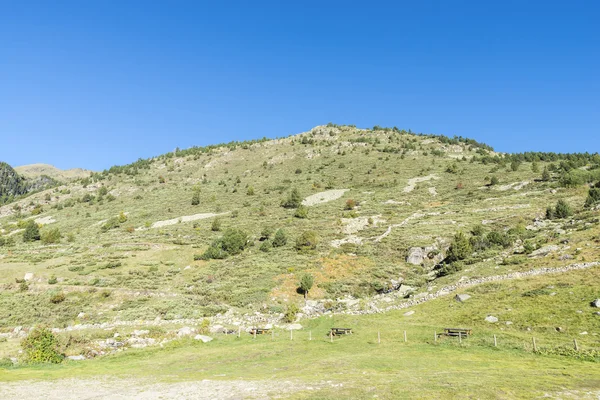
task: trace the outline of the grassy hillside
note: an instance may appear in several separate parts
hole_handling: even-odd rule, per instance
[[[301,314],[361,314],[400,305],[461,281],[547,267],[552,268],[598,260],[600,247],[599,214],[594,200],[585,205],[590,185],[600,180],[600,158],[596,155],[563,155],[543,153],[504,155],[472,140],[413,134],[402,130],[328,125],[292,137],[180,150],[108,170],[0,207],[0,330],[13,335],[0,346],[0,356],[14,356],[20,338],[12,333],[15,327],[45,323],[57,329],[84,323],[90,333],[68,352],[73,355],[104,335],[95,331],[102,323],[130,329],[152,325],[163,336],[183,325],[200,325],[205,317],[231,328],[280,321],[284,314],[293,316],[293,303]],[[505,281],[471,287],[472,301],[461,305],[447,297],[421,304],[412,321],[429,338],[433,327],[448,325],[474,326],[489,331],[508,331],[521,339],[535,331],[552,342],[557,329],[579,337],[584,346],[598,349],[598,320],[588,303],[599,297],[596,266],[586,271],[544,276],[521,282]],[[315,278],[308,295],[309,309],[297,285],[305,273]],[[30,220],[39,226],[40,240],[24,241],[22,237]],[[367,329],[379,317],[384,324],[402,314],[351,320]],[[482,320],[490,313],[501,319],[499,324],[490,325]],[[571,213],[560,214],[563,208],[556,203],[565,201]]]
[[[51,165],[47,164],[38,163],[34,164],[19,166],[14,168],[16,172],[25,177],[30,178],[36,178],[42,176],[47,176],[58,181],[68,181],[74,179],[88,177],[92,171],[79,168],[75,168],[67,170],[62,170]]]

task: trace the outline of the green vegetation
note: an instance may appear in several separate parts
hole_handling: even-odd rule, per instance
[[[23,233],[23,241],[26,242],[31,242],[36,241],[41,239],[41,237],[38,225],[33,220],[29,220],[26,225],[25,227],[25,231]]]
[[[57,339],[47,327],[38,327],[31,332],[26,338],[22,340],[21,344],[23,351],[23,362],[33,364],[40,363],[59,363],[62,361],[63,357],[59,350],[59,344]]]

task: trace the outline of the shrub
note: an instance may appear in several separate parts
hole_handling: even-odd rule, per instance
[[[313,250],[317,248],[318,242],[318,237],[316,232],[312,231],[306,231],[301,235],[297,238],[295,246],[296,250],[300,251],[304,251]]]
[[[492,245],[497,245],[505,248],[509,247],[512,243],[512,242],[508,234],[504,233],[505,232],[491,231],[493,232],[489,232],[486,236],[488,242]]]
[[[40,234],[38,225],[33,220],[29,220],[25,226],[25,230],[23,234],[23,240],[26,242],[31,242],[36,241],[41,239],[41,235]]]
[[[294,188],[290,193],[287,199],[282,202],[281,206],[285,208],[297,208],[301,205],[302,200],[301,196],[297,188]]]
[[[264,241],[268,240],[271,236],[273,233],[273,229],[270,227],[266,227],[262,229],[261,236],[259,240]]]
[[[52,244],[60,242],[60,240],[62,236],[60,230],[57,228],[53,228],[55,229],[45,230],[41,235],[41,241],[45,244]]]
[[[498,184],[499,183],[499,179],[495,176],[492,176],[490,181],[490,185],[493,186]]]
[[[50,298],[50,302],[54,304],[58,304],[63,302],[66,298],[65,294],[61,292],[60,292],[53,294]]]
[[[58,281],[57,282],[57,277],[55,275],[51,275],[51,276],[48,280],[48,284],[51,285],[53,285],[57,283]]]
[[[295,322],[298,314],[300,310],[296,304],[289,304],[286,308],[286,310],[283,318],[284,322],[291,323]]]
[[[221,222],[220,218],[215,218],[212,223],[211,228],[211,230],[217,232],[215,231],[220,231],[221,227]]]
[[[32,211],[31,212],[32,215],[38,215],[42,213],[43,211],[43,209],[41,205],[36,205]]]
[[[120,225],[121,224],[125,223],[128,219],[127,215],[122,211],[121,211],[118,217],[118,221]]]
[[[584,207],[589,208],[593,207],[594,206],[599,203],[600,203],[600,188],[597,183],[595,187],[591,187],[588,192],[588,195],[585,202]]]
[[[437,266],[436,267],[436,273],[438,277],[441,277],[449,275],[458,272],[462,270],[463,264],[460,262],[454,262],[451,264],[441,264]]]
[[[210,259],[223,259],[230,255],[235,255],[242,252],[248,244],[248,237],[246,233],[237,229],[228,229],[221,238],[213,242],[211,245],[200,258],[205,260]]]
[[[265,253],[270,251],[272,246],[271,244],[268,240],[264,240],[259,248],[260,251],[265,252]]]
[[[191,205],[199,205],[200,203],[200,192],[197,190],[195,190],[192,196],[191,203]]]
[[[454,237],[447,254],[445,261],[448,263],[453,263],[453,262],[465,259],[471,255],[473,251],[470,241],[464,233],[458,232]]]
[[[550,173],[547,167],[544,167],[541,178],[541,180],[545,182],[549,181],[551,177],[550,174]]]
[[[300,205],[296,210],[295,214],[294,212],[294,217],[304,219],[304,218],[308,218],[308,207],[304,206],[305,205]]]
[[[353,210],[356,206],[357,205],[355,200],[353,199],[348,199],[345,204],[345,210]]]
[[[119,218],[117,217],[113,217],[108,220],[101,226],[101,230],[102,232],[106,232],[109,230],[117,228],[120,226]]]
[[[555,210],[553,207],[549,206],[550,207],[547,207],[545,215],[546,219],[548,219],[550,220],[555,218]]]
[[[282,229],[278,229],[275,234],[272,245],[274,246],[272,247],[281,247],[287,244],[287,236],[284,230]]]
[[[166,181],[164,177],[163,176],[159,176],[158,179],[158,180],[160,184],[164,184]]]
[[[513,160],[511,163],[511,170],[515,172],[518,171],[518,170],[520,166],[520,162],[516,160]]]
[[[11,246],[15,244],[14,239],[13,237],[1,237],[0,235],[0,247],[7,246],[5,247]]]
[[[249,187],[248,187],[247,191],[247,195],[251,196],[255,194],[254,188],[251,186]]]
[[[29,290],[29,286],[27,282],[23,281],[19,283],[19,291],[21,292],[25,292]]]
[[[446,169],[446,172],[454,174],[458,173],[458,167],[457,163],[452,163],[454,164],[450,164]]]
[[[31,331],[27,337],[22,340],[21,345],[23,352],[23,361],[26,363],[60,363],[64,357],[59,350],[59,342],[53,333],[47,327],[38,327]]]
[[[570,207],[564,200],[560,199],[556,204],[555,213],[556,218],[563,219],[561,218],[566,218],[572,215],[573,213]]]

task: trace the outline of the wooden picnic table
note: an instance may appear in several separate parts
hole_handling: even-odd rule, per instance
[[[271,330],[270,329],[262,328],[253,328],[248,332],[253,335],[255,334],[259,335],[262,334],[266,334],[270,333]]]
[[[341,335],[345,335],[352,334],[353,333],[351,328],[331,328],[330,333],[330,335],[337,336]]]
[[[472,329],[466,328],[444,328],[444,333],[440,334],[441,337],[441,335],[450,336],[460,336],[461,338],[465,338],[472,335]]]

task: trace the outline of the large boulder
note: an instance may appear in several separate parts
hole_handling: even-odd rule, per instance
[[[459,302],[464,302],[470,299],[471,297],[470,295],[466,294],[458,294],[455,296],[455,300]]]
[[[591,306],[593,307],[600,308],[600,298],[598,299],[597,299],[591,302]]]
[[[186,326],[181,328],[177,331],[177,336],[179,337],[183,337],[192,335],[194,333],[194,329],[191,328]]]
[[[494,323],[498,322],[498,318],[494,316],[493,316],[490,315],[485,318],[485,321],[490,323]]]
[[[421,265],[426,257],[427,257],[427,253],[423,248],[419,247],[413,247],[409,249],[407,259],[406,257],[406,262],[410,264],[417,265]]]
[[[213,338],[208,336],[202,335],[197,335],[193,338],[196,340],[199,340],[205,343],[209,342],[213,340]]]
[[[26,281],[30,281],[34,278],[34,274],[30,272],[29,272],[25,274],[23,279]]]

